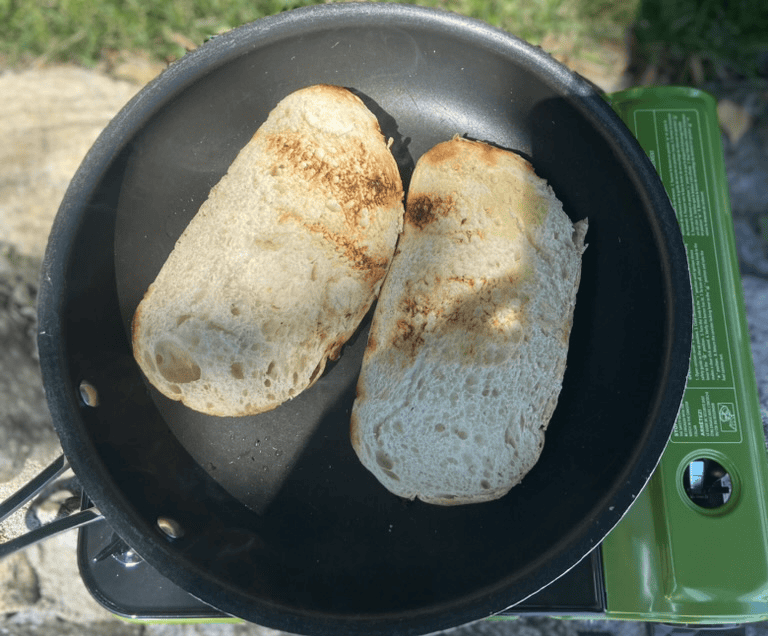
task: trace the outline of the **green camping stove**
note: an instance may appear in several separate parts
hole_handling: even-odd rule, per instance
[[[768,609],[768,463],[737,259],[720,134],[714,99],[705,93],[687,88],[632,89],[611,96],[612,105],[638,139],[662,178],[681,226],[689,264],[694,302],[694,323],[691,361],[686,391],[670,442],[648,486],[601,546],[606,593],[605,615],[614,618],[692,623],[740,623],[766,619]]]

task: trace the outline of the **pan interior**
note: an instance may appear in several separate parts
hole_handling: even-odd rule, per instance
[[[87,202],[69,266],[78,273],[66,311],[72,377],[89,377],[102,386],[100,407],[83,415],[88,434],[142,530],[161,516],[174,518],[186,532],[172,547],[180,565],[167,573],[189,586],[201,571],[214,583],[200,587],[203,599],[262,623],[272,607],[293,608],[317,616],[377,616],[419,611],[506,587],[510,606],[561,574],[585,555],[567,552],[586,538],[640,456],[654,426],[669,327],[666,258],[652,210],[631,165],[586,111],[583,100],[553,80],[539,57],[489,45],[487,37],[398,20],[354,26],[342,20],[305,29],[293,38],[273,38],[247,46],[179,88],[132,134]],[[133,312],[184,228],[239,151],[278,101],[292,90],[315,83],[337,84],[357,90],[378,116],[407,184],[415,162],[429,147],[458,133],[520,151],[550,183],[573,221],[589,217],[589,230],[564,385],[540,461],[522,483],[501,501],[446,509],[402,500],[388,493],[359,463],[348,440],[349,419],[367,326],[346,347],[341,358],[314,387],[270,413],[244,418],[209,418],[166,399],[147,387],[132,359],[127,336]],[[135,532],[148,557],[160,552]],[[661,423],[661,436],[668,436],[673,421]],[[216,585],[227,592],[204,597]]]

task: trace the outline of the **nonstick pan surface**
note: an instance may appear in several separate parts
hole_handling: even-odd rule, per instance
[[[535,48],[487,25],[448,13],[398,5],[340,4],[302,9],[268,18],[216,38],[168,69],[126,106],[99,138],[73,180],[54,224],[45,260],[40,296],[40,353],[49,404],[64,450],[90,497],[125,541],[169,579],[220,610],[260,624],[298,633],[425,633],[461,624],[504,610],[556,579],[590,552],[620,519],[650,477],[671,433],[687,375],[691,332],[691,294],[681,236],[663,187],[641,149],[593,87]],[[537,466],[505,497],[492,503],[444,508],[402,500],[389,493],[359,463],[349,443],[349,417],[369,319],[315,386],[269,414],[240,418],[207,417],[166,399],[146,384],[131,355],[128,333],[133,312],[184,228],[240,150],[279,100],[293,90],[320,82],[354,89],[380,119],[407,185],[415,162],[428,148],[459,133],[521,152],[551,185],[572,220],[590,219],[564,386]],[[88,406],[78,398],[82,380],[97,388],[98,406]],[[172,539],[158,529],[157,518],[173,519],[184,535]]]

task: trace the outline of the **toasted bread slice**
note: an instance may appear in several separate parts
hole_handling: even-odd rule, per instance
[[[198,411],[217,416],[240,416],[268,411],[300,393],[319,378],[328,360],[337,357],[343,344],[352,335],[374,301],[390,263],[403,217],[403,188],[397,166],[374,116],[357,96],[338,86],[316,85],[285,96],[240,153],[185,230],[134,314],[132,339],[134,355],[146,377],[161,393]]]
[[[434,147],[418,160],[408,192],[404,229],[376,307],[352,413],[351,442],[361,461],[387,489],[399,496],[444,505],[482,502],[502,497],[530,471],[542,452],[545,430],[556,406],[563,378],[587,228],[586,220],[573,225],[552,191],[527,161],[512,152],[458,137]]]

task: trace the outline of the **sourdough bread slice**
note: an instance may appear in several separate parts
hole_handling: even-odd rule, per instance
[[[447,505],[481,502],[501,497],[523,479],[541,455],[546,427],[556,406],[563,379],[587,227],[586,220],[573,225],[550,187],[535,174],[531,165],[518,155],[489,145],[456,137],[429,150],[417,163],[408,192],[404,228],[374,314],[352,414],[351,442],[362,463],[393,493],[406,498]]]
[[[321,375],[328,359],[337,357],[343,344],[353,334],[378,293],[393,254],[404,211],[402,184],[397,166],[374,116],[357,96],[338,86],[316,85],[285,96],[240,153],[185,230],[134,314],[132,339],[134,355],[146,377],[161,393],[198,411],[216,416],[239,416],[269,411],[307,388]]]

